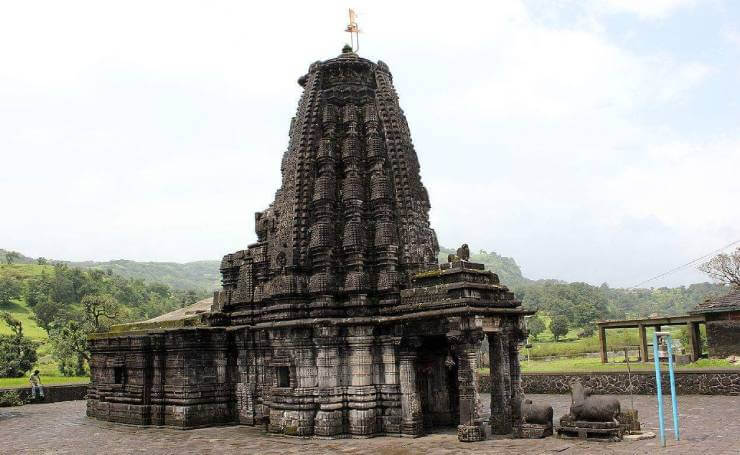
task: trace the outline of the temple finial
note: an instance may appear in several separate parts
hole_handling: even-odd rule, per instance
[[[360,30],[356,21],[357,14],[353,9],[349,9],[349,23],[345,31],[349,33],[351,40],[350,50],[356,53],[359,49],[359,34]]]

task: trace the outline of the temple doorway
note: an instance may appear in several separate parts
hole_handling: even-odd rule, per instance
[[[448,342],[445,336],[430,336],[422,338],[422,344],[419,348],[417,360],[417,387],[421,401],[424,428],[426,433],[445,427],[457,426],[459,422],[458,363],[450,351]],[[454,363],[449,361],[454,359]]]

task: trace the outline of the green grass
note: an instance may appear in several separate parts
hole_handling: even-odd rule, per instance
[[[558,342],[544,340],[552,340],[551,336],[549,337],[540,335],[537,342],[533,342],[529,354],[532,357],[561,356],[569,356],[587,353],[599,352],[599,340],[597,334],[582,339],[578,339],[577,335],[579,331],[572,330]],[[607,331],[607,346],[609,350],[616,350],[621,349],[627,346],[633,347],[638,346],[639,340],[637,329],[616,329]]]
[[[81,376],[66,377],[61,375],[58,370],[56,362],[52,360],[50,354],[39,352],[39,361],[34,368],[39,370],[43,386],[44,385],[82,383],[89,383],[89,377]],[[21,378],[0,378],[0,388],[30,387],[29,378],[31,373],[29,372]],[[42,348],[38,351],[48,351],[48,348]]]
[[[44,270],[47,274],[54,275],[54,267],[51,265],[25,264],[0,264],[0,274],[8,274],[20,279],[32,277],[41,275]]]
[[[48,335],[45,330],[37,325],[33,318],[33,312],[27,305],[24,298],[12,301],[9,305],[0,305],[0,311],[7,311],[15,318],[22,322],[25,336],[35,340],[42,341],[48,339]],[[13,265],[2,264],[0,267],[0,276],[9,275],[22,280],[41,275],[45,270],[47,274],[54,275],[54,266],[33,264],[11,264]],[[9,328],[5,323],[0,323],[0,334],[7,335],[12,334]]]
[[[559,359],[550,361],[536,360],[527,361],[523,356],[520,363],[522,372],[627,372],[627,363],[612,363],[602,364],[599,358],[586,357],[569,359]],[[696,362],[688,364],[675,366],[677,371],[687,371],[707,369],[736,369],[740,370],[740,365],[730,363],[726,360],[722,359],[701,359]],[[638,362],[634,361],[629,364],[631,371],[654,371],[654,364]],[[489,368],[478,369],[483,374],[488,374]],[[667,371],[665,364],[662,368]]]
[[[554,356],[577,356],[587,353],[596,353],[600,351],[598,332],[591,336],[579,339],[578,335],[582,329],[571,330],[556,343],[549,329],[539,335],[537,341],[530,341],[532,346],[529,350],[530,358],[540,358]],[[607,339],[607,350],[612,351],[621,350],[628,346],[631,350],[638,349],[639,343],[639,336],[638,329],[610,329],[606,331]],[[678,333],[683,326],[672,326],[663,328],[673,333],[674,338],[678,338]],[[654,328],[647,328],[646,333],[649,344],[652,340]],[[521,353],[526,354],[526,350]],[[547,319],[546,315],[543,319]]]
[[[73,377],[41,375],[42,385],[78,384],[79,383],[84,384],[89,383],[89,377]],[[0,388],[17,388],[30,387],[30,385],[28,377],[22,377],[20,378],[0,378]]]

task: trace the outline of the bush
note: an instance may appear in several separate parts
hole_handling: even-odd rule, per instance
[[[19,406],[26,404],[26,403],[21,397],[19,390],[6,390],[4,391],[0,391],[0,407],[4,407]]]
[[[595,329],[594,324],[586,324],[582,329],[582,330],[578,335],[579,338],[587,338],[593,336],[595,332]]]
[[[557,342],[560,337],[568,333],[568,321],[566,317],[561,315],[557,315],[550,321],[550,330],[554,337]]]
[[[527,327],[530,334],[536,342],[538,336],[545,330],[545,325],[543,321],[537,316],[533,316],[527,320]]]
[[[2,312],[0,317],[10,328],[14,335],[4,335],[0,336],[0,377],[20,377],[30,370],[37,360],[36,343],[28,338],[24,337],[22,323],[14,318],[10,313]]]
[[[37,360],[36,346],[35,342],[25,337],[20,338],[13,336],[4,335],[0,337],[0,377],[21,377],[34,366]]]
[[[13,299],[21,298],[22,294],[22,288],[21,281],[11,276],[0,276],[0,306],[5,306],[10,304]]]

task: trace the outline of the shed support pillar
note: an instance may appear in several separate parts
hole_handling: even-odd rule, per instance
[[[647,343],[646,328],[644,325],[640,324],[638,327],[639,334],[640,352],[641,362],[645,363],[649,362],[648,347]]]
[[[607,355],[606,331],[604,326],[599,326],[599,337],[600,351],[601,363],[607,363],[608,360]]]
[[[689,338],[689,342],[691,350],[691,361],[696,362],[701,356],[701,345],[700,338],[699,323],[695,322],[689,322],[687,325],[687,330]]]

